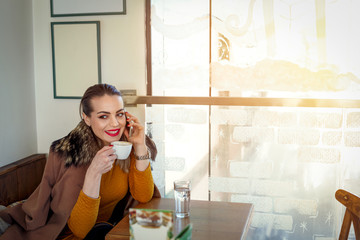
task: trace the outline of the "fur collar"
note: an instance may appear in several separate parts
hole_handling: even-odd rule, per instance
[[[65,159],[65,165],[68,167],[72,165],[78,166],[90,164],[92,160],[96,154],[103,146],[102,141],[98,138],[95,135],[89,126],[82,120],[68,135],[60,139],[53,142],[51,146],[51,151],[55,152]],[[157,149],[155,144],[151,138],[145,135],[145,143],[150,151],[152,160],[154,161],[157,155]],[[125,136],[123,135],[120,140],[126,140]]]
[[[60,139],[53,142],[51,146],[51,150],[61,155],[65,160],[65,165],[68,166],[74,165],[76,166],[85,165],[90,163],[97,152],[102,146],[101,141],[95,136],[90,127],[86,125],[84,121],[82,120],[68,135]]]

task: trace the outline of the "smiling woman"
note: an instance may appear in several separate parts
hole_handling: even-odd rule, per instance
[[[16,239],[20,238],[32,239],[40,230],[45,239],[104,239],[105,235],[135,201],[146,202],[161,195],[154,184],[149,161],[151,155],[154,159],[156,155],[156,145],[144,134],[144,128],[135,115],[125,112],[124,105],[120,92],[113,86],[106,84],[97,84],[88,88],[81,100],[80,109],[83,118],[77,126],[66,136],[52,143],[43,179],[38,188],[21,207],[8,208],[0,212],[0,217],[9,223],[14,223],[13,219],[25,218],[25,225],[12,224],[0,238],[1,239]],[[118,160],[113,147],[110,142],[121,140],[131,142],[133,147],[132,152],[126,160]],[[99,222],[107,222],[107,227],[96,228]],[[133,132],[130,138],[128,126],[133,128]],[[56,226],[46,224],[56,221]],[[25,213],[23,209],[32,209]]]
[[[82,114],[85,122],[89,127],[91,127],[96,136],[102,140],[104,145],[108,145],[114,141],[118,141],[124,132],[126,125],[126,121],[125,114],[124,105],[123,101],[120,96],[116,95],[113,96],[105,95],[101,97],[92,98],[91,103],[93,111],[89,115],[84,113]]]

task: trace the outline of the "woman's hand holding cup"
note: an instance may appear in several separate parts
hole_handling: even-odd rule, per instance
[[[110,171],[116,158],[115,151],[111,146],[105,146],[97,152],[90,165],[86,173],[83,188],[83,192],[88,196],[94,198],[98,198],[99,196],[101,177],[103,174]]]
[[[89,167],[88,171],[90,171],[94,174],[98,174],[101,175],[111,170],[111,169],[116,158],[115,151],[112,146],[104,146],[103,148],[99,150],[93,159]]]

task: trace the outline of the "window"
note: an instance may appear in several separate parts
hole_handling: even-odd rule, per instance
[[[147,0],[147,13],[151,15],[151,27],[149,19],[147,27],[148,57],[148,97],[138,97],[138,103],[147,104],[146,111],[147,130],[159,147],[159,154],[153,166],[155,181],[165,197],[172,197],[173,179],[190,178],[193,183],[192,198],[218,201],[253,202],[255,210],[249,234],[249,239],[332,239],[337,237],[343,213],[333,194],[340,186],[360,195],[359,179],[360,133],[360,68],[358,64],[360,54],[359,35],[357,29],[359,2],[348,0],[329,1],[321,0],[314,1],[268,0],[264,1],[246,0],[187,0],[183,1],[167,0]]]

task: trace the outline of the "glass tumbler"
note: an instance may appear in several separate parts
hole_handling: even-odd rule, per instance
[[[191,181],[189,180],[177,180],[179,181],[174,181],[174,187],[175,207],[175,213],[176,217],[183,218],[190,216],[190,201]]]

